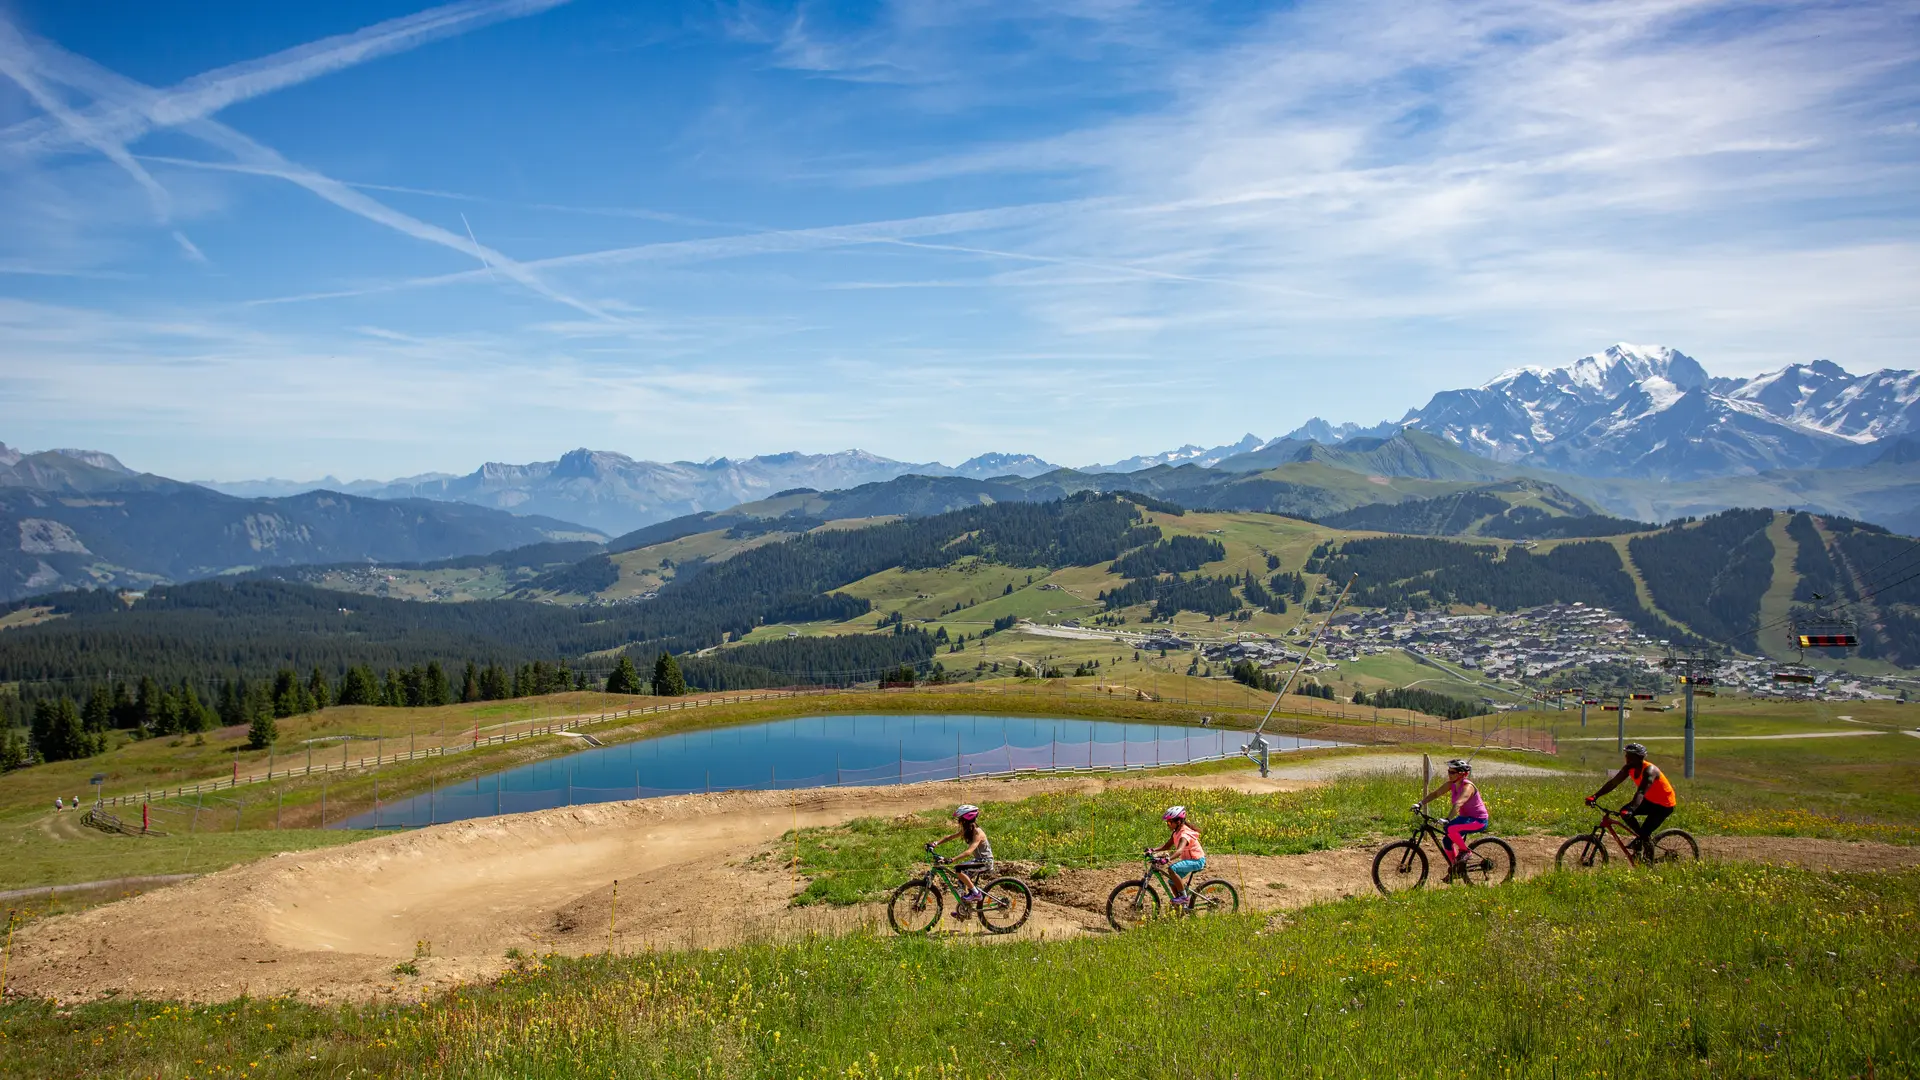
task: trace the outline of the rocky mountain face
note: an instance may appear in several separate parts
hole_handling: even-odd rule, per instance
[[[1887,370],[1857,377],[1828,361],[1793,366],[1749,379],[1711,377],[1694,358],[1669,347],[1620,344],[1558,368],[1517,368],[1478,388],[1442,392],[1398,422],[1434,434],[1487,458],[1592,477],[1630,477],[1668,481],[1746,475],[1777,469],[1846,468],[1879,459],[1902,436],[1920,429],[1920,374]]]

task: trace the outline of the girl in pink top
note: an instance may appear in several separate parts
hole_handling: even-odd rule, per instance
[[[1184,906],[1192,902],[1186,891],[1184,879],[1204,868],[1206,859],[1197,831],[1188,823],[1186,807],[1174,805],[1163,814],[1163,819],[1170,828],[1170,836],[1166,843],[1152,851],[1169,853],[1167,869],[1173,895],[1172,903]]]
[[[1489,825],[1489,815],[1482,796],[1470,778],[1472,764],[1460,758],[1448,762],[1448,780],[1427,794],[1415,806],[1416,810],[1424,808],[1427,803],[1445,793],[1451,796],[1454,815],[1443,824],[1447,841],[1445,853],[1449,863],[1449,875],[1460,857],[1466,851],[1465,836],[1471,833],[1485,831]]]

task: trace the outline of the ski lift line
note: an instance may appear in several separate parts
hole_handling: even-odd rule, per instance
[[[1256,739],[1262,734],[1264,727],[1278,707],[1287,691],[1310,658],[1312,651],[1331,624],[1332,619],[1339,610],[1359,575],[1356,571],[1351,575],[1318,629],[1302,650],[1300,660],[1276,694],[1273,702],[1254,731]]]
[[[1888,533],[1896,538],[1904,540],[1913,546],[1911,550],[1898,552],[1888,556],[1866,570],[1861,572],[1863,576],[1875,573],[1888,564],[1920,553],[1920,539]]]
[[[1906,583],[1920,578],[1920,570],[1898,580],[1888,583],[1872,590],[1862,593],[1861,600],[1867,600]]]

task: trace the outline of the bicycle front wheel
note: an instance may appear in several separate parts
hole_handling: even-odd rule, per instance
[[[1469,850],[1461,865],[1463,876],[1473,884],[1480,885],[1500,884],[1508,882],[1513,878],[1517,864],[1517,858],[1511,846],[1501,838],[1487,837],[1474,841],[1468,845]]]
[[[1122,932],[1140,927],[1160,914],[1161,901],[1156,891],[1144,881],[1129,881],[1117,886],[1110,894],[1106,908],[1107,919],[1116,931]]]
[[[1189,892],[1193,898],[1190,914],[1196,916],[1205,916],[1237,912],[1239,905],[1237,890],[1226,880],[1214,879],[1190,887]]]
[[[1406,840],[1388,844],[1381,848],[1373,862],[1372,877],[1377,889],[1385,896],[1420,888],[1425,882],[1428,872],[1428,857],[1417,842]]]
[[[938,924],[942,914],[943,899],[939,890],[931,887],[923,880],[913,880],[899,887],[890,898],[887,909],[889,923],[896,932],[902,934],[924,934]]]
[[[1026,922],[1032,911],[1032,897],[1028,886],[1018,879],[1009,877],[994,880],[984,888],[985,899],[976,905],[980,922],[990,933],[1001,934],[1013,932]]]
[[[1663,831],[1655,835],[1652,842],[1654,851],[1653,860],[1656,864],[1665,864],[1695,861],[1699,859],[1699,848],[1695,839],[1687,832],[1677,829]]]
[[[1603,843],[1596,836],[1586,835],[1570,839],[1563,844],[1556,855],[1556,864],[1559,869],[1573,871],[1590,871],[1605,867],[1609,859],[1609,855]]]

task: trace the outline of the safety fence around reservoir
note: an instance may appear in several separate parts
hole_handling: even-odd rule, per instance
[[[837,693],[831,688],[803,689],[755,691],[688,699],[674,699],[660,705],[515,722],[497,734],[479,734],[453,744],[389,752],[385,750],[385,743],[399,739],[358,740],[376,742],[376,754],[352,756],[352,743],[343,741],[337,759],[310,747],[284,767],[271,763],[263,772],[242,772],[237,765],[231,776],[176,786],[98,798],[95,805],[111,807],[136,805],[294,778],[337,773],[444,756],[545,735],[570,733],[579,728],[620,719],[720,705]]]
[[[1051,742],[1037,747],[1002,746],[926,760],[899,758],[890,763],[801,776],[780,776],[777,764],[770,764],[765,779],[743,782],[736,775],[715,781],[710,771],[703,785],[655,786],[646,783],[645,769],[634,768],[632,785],[594,786],[573,783],[572,770],[567,768],[565,784],[526,788],[504,786],[498,773],[375,807],[336,824],[342,828],[410,828],[460,820],[597,803],[725,791],[757,791],[887,786],[961,779],[1129,771],[1238,758],[1249,732],[1203,728],[1178,739]],[[1335,747],[1349,744],[1289,736],[1271,739],[1273,751]]]

